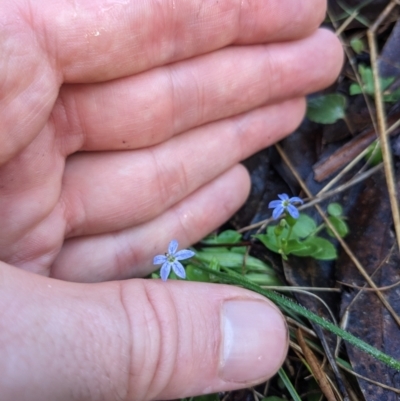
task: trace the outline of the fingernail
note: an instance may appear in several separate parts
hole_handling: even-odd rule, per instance
[[[276,307],[265,301],[249,300],[229,300],[224,303],[222,309],[222,342],[220,375],[223,380],[237,382],[252,382],[268,378],[275,374],[283,362],[286,355],[288,345],[286,325],[282,316]]]

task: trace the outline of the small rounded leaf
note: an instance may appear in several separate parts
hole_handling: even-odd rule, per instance
[[[329,220],[331,223],[335,228],[338,233],[342,238],[344,237],[348,234],[349,230],[348,226],[344,220],[338,217],[334,216],[329,216]],[[327,229],[328,234],[332,237],[335,237],[334,233],[328,227]]]
[[[327,211],[329,215],[338,217],[342,215],[343,214],[343,210],[342,206],[338,203],[330,203],[327,208]]]
[[[307,118],[312,121],[317,123],[326,124],[330,124],[334,123],[339,119],[344,118],[345,115],[346,99],[343,95],[339,94],[329,94],[327,95],[322,95],[313,97],[308,100],[307,105]]]
[[[317,227],[315,222],[312,218],[305,214],[301,213],[293,229],[292,235],[295,237],[301,238],[305,238],[311,234],[315,231]]]

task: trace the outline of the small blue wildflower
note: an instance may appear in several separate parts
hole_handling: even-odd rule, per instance
[[[283,212],[287,211],[293,218],[297,219],[299,216],[299,212],[293,203],[299,203],[303,204],[303,200],[298,197],[293,197],[289,198],[289,195],[285,194],[279,194],[278,196],[281,200],[275,200],[270,202],[268,207],[274,209],[272,215],[273,219],[277,219],[281,216]]]
[[[168,252],[163,255],[159,255],[155,256],[153,260],[153,264],[156,265],[162,264],[160,271],[161,280],[166,281],[172,269],[177,276],[184,279],[186,275],[183,265],[178,260],[184,260],[192,257],[196,254],[193,251],[185,249],[176,252],[178,248],[178,240],[172,240],[168,247]]]

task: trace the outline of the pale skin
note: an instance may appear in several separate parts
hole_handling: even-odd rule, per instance
[[[333,33],[317,29],[326,14],[324,0],[178,0],[170,1],[98,0],[48,1],[0,0],[0,261],[0,372],[0,392],[4,400],[123,400],[164,399],[234,389],[266,380],[280,367],[287,348],[286,331],[277,332],[275,340],[279,355],[266,361],[265,372],[252,382],[223,380],[220,373],[220,307],[228,299],[261,299],[256,295],[239,288],[204,284],[125,279],[144,276],[153,270],[152,256],[164,253],[170,240],[176,237],[181,248],[191,245],[225,222],[245,201],[250,185],[248,173],[238,162],[291,133],[303,119],[306,95],[332,84],[342,65],[342,50]]]

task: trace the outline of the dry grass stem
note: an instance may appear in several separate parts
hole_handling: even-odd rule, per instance
[[[296,334],[297,339],[300,347],[314,377],[328,401],[336,401],[336,397],[328,380],[326,373],[322,370],[318,360],[314,354],[311,350],[307,345],[304,339],[301,329],[297,329]]]
[[[350,369],[339,360],[341,359],[337,359],[337,363],[339,367],[343,370],[356,377],[371,383],[387,390],[392,391],[395,393],[400,394],[400,389],[395,388],[373,380],[357,373]],[[307,341],[307,345],[316,352],[322,355],[324,355],[324,353],[316,345],[312,344],[312,342],[305,340]],[[302,354],[302,350],[298,344],[291,340],[289,342],[290,347],[299,352]]]
[[[338,174],[328,183],[317,193],[317,197],[326,192],[334,185],[349,171],[360,161],[365,157],[369,150],[370,149],[366,148],[345,167],[342,170],[339,174]]]
[[[363,286],[363,287],[350,284],[339,281],[337,281],[338,283],[348,287],[360,290],[367,291],[377,291],[373,288],[367,288]],[[393,284],[381,287],[378,287],[379,291],[386,291],[394,288],[400,285],[400,281],[398,281],[394,283]]]
[[[379,27],[385,19],[389,16],[391,12],[398,3],[397,4],[396,0],[392,0],[385,8],[378,17],[373,24],[369,29],[369,32],[376,32]]]
[[[389,127],[387,131],[387,135],[388,135],[398,128],[400,125],[400,119],[397,121]]]
[[[316,197],[306,204],[300,207],[301,209],[312,206],[317,203],[320,203],[321,201],[333,196],[339,193],[364,180],[372,175],[378,171],[383,167],[383,163],[373,167],[367,171],[356,175],[354,178],[332,190],[328,192],[324,192],[325,186],[321,191],[317,193]]]
[[[285,316],[287,322],[289,326],[295,326],[296,328],[300,328],[311,337],[317,338],[317,336],[315,332],[311,329],[305,326],[301,323],[294,319],[288,316]]]
[[[383,101],[377,62],[377,51],[374,30],[368,30],[367,35],[370,48],[371,58],[371,64],[374,78],[376,107],[377,111],[379,134],[384,165],[385,173],[394,223],[398,245],[400,250],[400,215],[393,166],[391,150],[388,138],[386,134],[387,130],[386,125],[386,119]]]
[[[337,288],[323,287],[306,287],[286,286],[271,286],[267,285],[269,286],[259,286],[262,288],[278,291],[289,291],[287,292],[294,291],[313,291],[320,292],[318,291],[325,292],[341,292],[341,289]]]
[[[351,22],[358,16],[359,12],[359,10],[355,10],[341,25],[341,26],[337,28],[335,33],[336,33],[337,36],[340,36]]]

